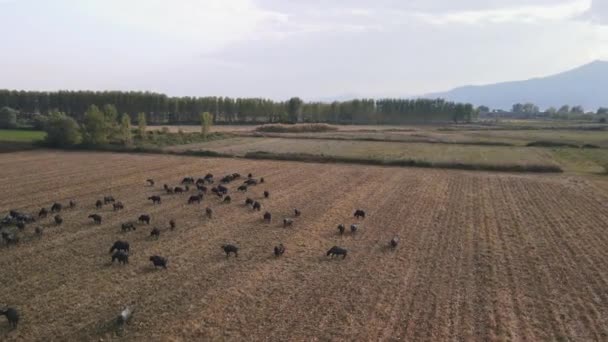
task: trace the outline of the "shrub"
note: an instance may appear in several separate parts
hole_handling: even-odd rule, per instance
[[[17,126],[17,116],[18,112],[15,110],[9,107],[2,107],[0,110],[0,128],[9,129],[16,128]]]
[[[45,130],[47,134],[45,141],[46,145],[57,147],[69,147],[77,145],[82,142],[82,137],[79,126],[74,119],[61,112],[52,112],[49,117],[45,126]]]

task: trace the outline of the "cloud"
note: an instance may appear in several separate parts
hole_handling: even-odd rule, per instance
[[[594,0],[592,4],[590,9],[585,13],[583,17],[587,19],[591,19],[592,22],[597,23],[604,25],[608,25],[608,1],[602,0]]]

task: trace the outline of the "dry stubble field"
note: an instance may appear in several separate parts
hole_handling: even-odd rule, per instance
[[[583,179],[560,176],[537,176],[376,167],[121,154],[38,152],[0,154],[0,210],[21,209],[33,212],[56,201],[77,200],[79,208],[64,213],[65,225],[52,228],[48,218],[44,237],[33,238],[33,227],[27,227],[19,247],[0,247],[0,304],[18,307],[23,315],[18,329],[9,331],[7,322],[0,320],[0,337],[4,340],[72,341],[122,339],[147,341],[196,340],[515,340],[608,340],[608,196]],[[218,175],[234,172],[266,177],[267,183],[254,188],[247,194],[233,194],[234,203],[222,206],[216,198],[206,198],[202,205],[186,205],[187,195],[164,196],[161,206],[154,206],[144,198],[159,193],[163,183],[176,184],[184,175],[201,176],[208,172]],[[128,266],[110,265],[109,247],[117,238],[130,241],[132,252]],[[271,199],[262,200],[263,210],[272,211],[274,223],[267,225],[243,203],[246,195],[260,200],[263,189],[271,191]],[[361,207],[369,213],[357,235],[337,236],[336,224],[351,224],[353,209]],[[134,321],[118,334],[111,322],[128,302],[135,306]],[[126,204],[124,212],[114,213],[109,207],[96,211],[93,201],[109,193]],[[120,224],[146,212],[152,215],[151,227],[139,225],[136,232],[120,233]],[[346,260],[329,260],[323,253],[334,244],[350,250]],[[295,206],[304,212],[291,229],[282,228],[278,220],[289,215]],[[154,270],[147,258],[154,253],[169,257],[168,270]],[[226,259],[219,245],[232,241],[241,247],[239,258]],[[286,256],[276,260],[271,248],[280,241],[287,246]],[[399,235],[402,241],[395,252],[385,248],[392,235]],[[164,228],[158,241],[147,238],[152,225]],[[95,227],[86,217],[98,211],[105,223]],[[203,219],[202,210],[209,204],[217,213],[212,220]],[[173,233],[166,229],[169,218],[177,218],[178,227]],[[157,188],[145,187],[147,177],[157,180]]]

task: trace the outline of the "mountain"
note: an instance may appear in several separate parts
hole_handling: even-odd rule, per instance
[[[542,109],[552,106],[558,108],[563,105],[581,105],[588,111],[594,111],[601,106],[608,107],[608,61],[596,61],[577,68],[551,76],[526,80],[477,86],[466,86],[457,88],[447,92],[426,95],[421,97],[430,98],[444,98],[451,101],[471,103],[475,105],[485,105],[494,109],[511,109],[513,104],[530,102],[536,104]]]

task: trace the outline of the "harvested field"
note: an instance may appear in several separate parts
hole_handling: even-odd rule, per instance
[[[123,339],[142,341],[205,340],[370,340],[487,341],[606,340],[608,336],[608,228],[607,194],[592,183],[577,177],[515,175],[457,171],[196,158],[169,156],[36,151],[0,154],[0,210],[18,209],[34,213],[56,201],[77,200],[79,207],[62,213],[65,221],[61,227],[52,226],[49,219],[44,220],[45,232],[40,239],[33,237],[33,227],[28,225],[17,247],[0,246],[0,303],[16,307],[23,313],[19,327],[12,332],[0,317],[0,340],[81,341]],[[245,195],[232,190],[242,182],[230,183],[233,204],[220,204],[218,198],[205,198],[202,204],[186,205],[187,195],[164,195],[162,183],[176,185],[185,176],[201,177],[209,171],[217,176],[235,172],[265,177],[267,183],[251,188]],[[132,243],[129,265],[110,265],[109,246],[118,238]],[[363,208],[368,214],[356,235],[337,235],[336,225],[356,222],[351,217],[355,208]],[[274,216],[270,226],[242,203],[247,196],[260,201]],[[134,320],[118,333],[112,322],[127,303],[135,306]],[[135,232],[122,233],[119,225],[146,212],[152,216],[151,226],[138,225]],[[97,211],[93,203],[104,195],[111,195],[125,204],[125,211],[113,212],[109,206]],[[329,260],[324,253],[334,244],[349,249],[345,260]],[[147,258],[155,253],[169,258],[168,270],[154,270]],[[231,241],[240,247],[238,258],[225,258],[219,245]],[[279,221],[297,207],[303,212],[291,228],[284,229]],[[282,241],[288,250],[282,258],[272,256],[272,247]],[[86,217],[93,212],[103,215],[103,225],[93,225]],[[400,244],[394,252],[385,247],[395,234],[401,238]],[[209,221],[201,215],[207,205],[213,208],[216,216]],[[146,197],[160,194],[164,204],[154,206]],[[162,229],[158,240],[148,238],[154,225]],[[178,220],[175,232],[167,229],[170,218]],[[145,186],[146,178],[156,179],[156,187]],[[262,190],[270,190],[270,199],[262,199]]]

